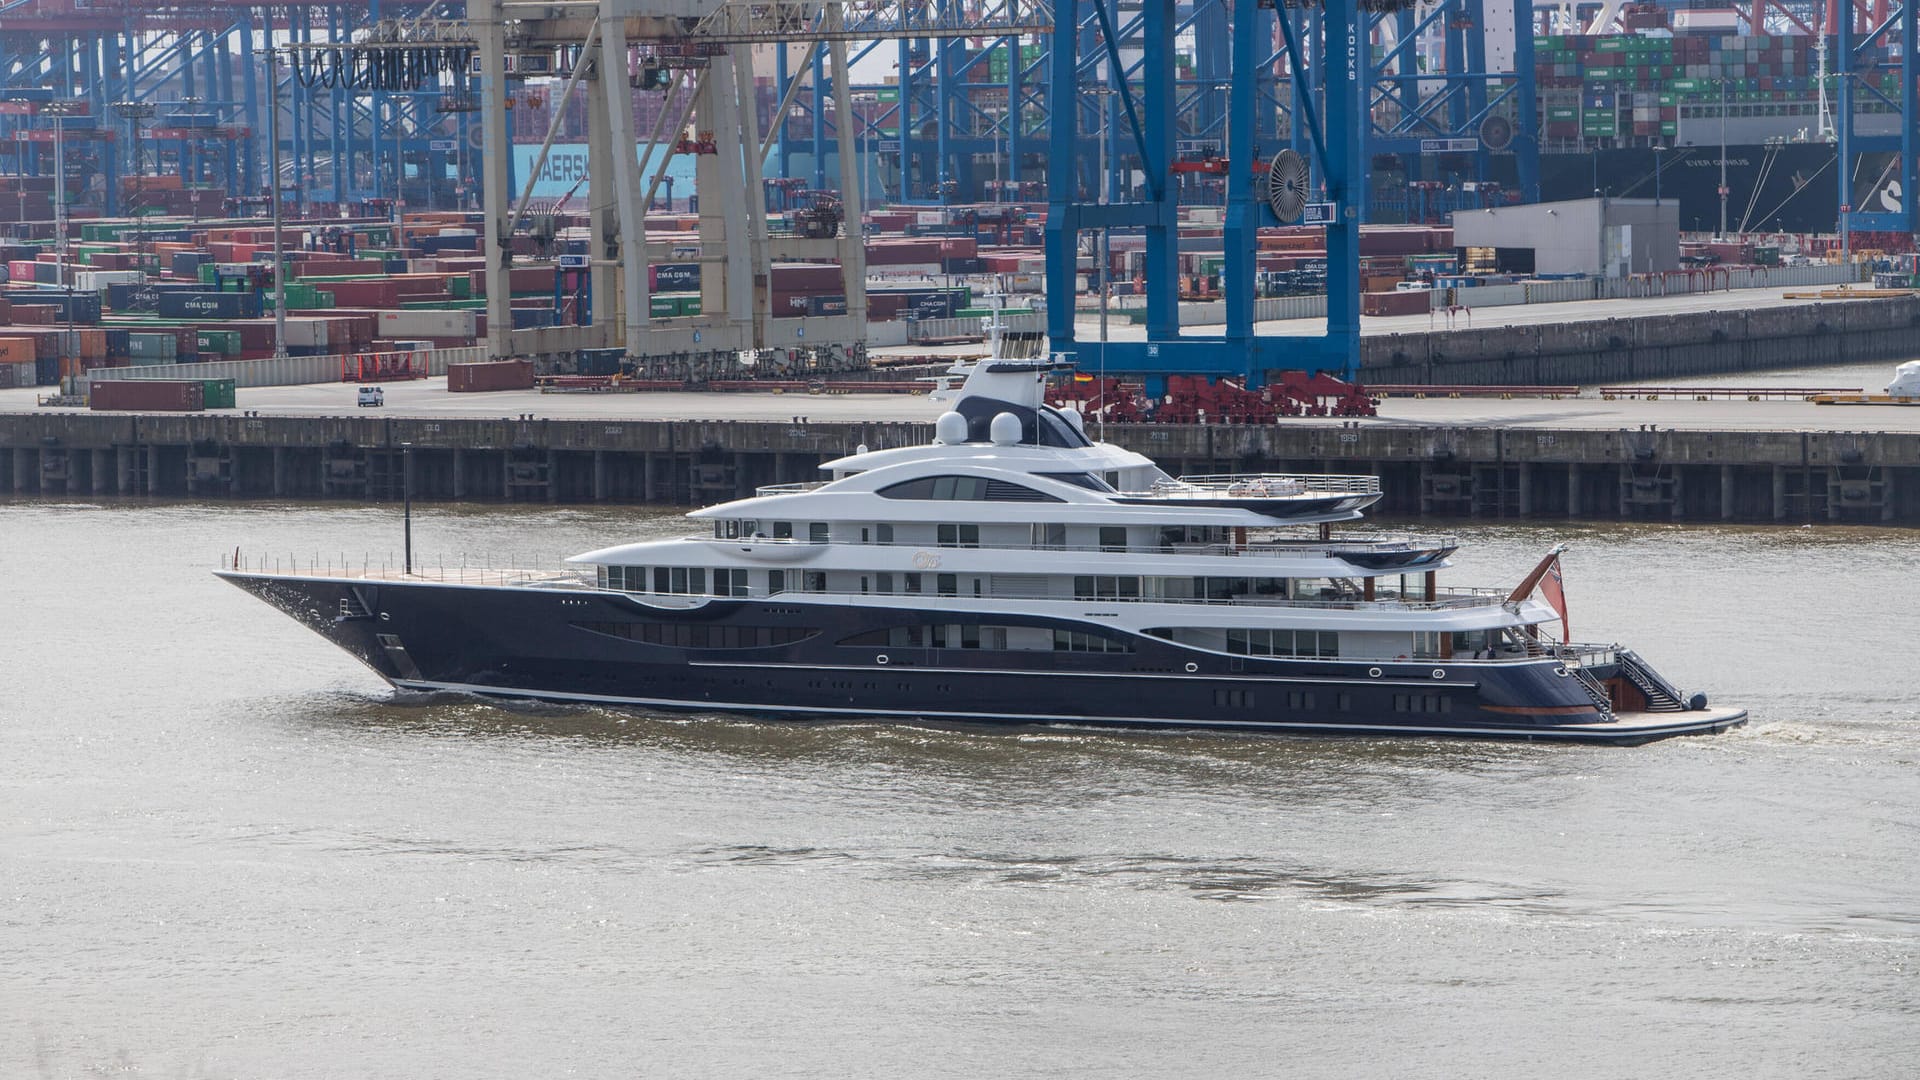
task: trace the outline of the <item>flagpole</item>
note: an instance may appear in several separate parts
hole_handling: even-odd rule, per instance
[[[1512,592],[1507,598],[1506,603],[1517,603],[1523,601],[1529,597],[1554,561],[1566,550],[1567,545],[1563,543],[1554,546]]]

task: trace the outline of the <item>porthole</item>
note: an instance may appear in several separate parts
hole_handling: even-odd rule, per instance
[[[1569,669],[1563,666],[1554,668],[1554,673],[1560,677],[1569,677],[1570,673]]]
[[[1440,668],[1433,669],[1431,674],[1433,679],[1440,680],[1444,679],[1447,676],[1445,670]]]
[[[1187,662],[1185,665],[1185,671],[1188,673],[1196,673],[1199,669],[1198,664],[1194,662]]]
[[[1370,667],[1368,670],[1369,677],[1374,678],[1379,678],[1382,674],[1382,669],[1378,667]]]
[[[878,654],[875,659],[876,664],[883,666],[889,664],[889,657],[885,654]]]

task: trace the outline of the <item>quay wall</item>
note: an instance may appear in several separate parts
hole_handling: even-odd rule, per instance
[[[817,479],[817,465],[865,446],[876,449],[924,443],[933,436],[930,424],[899,422],[843,423],[446,419],[67,413],[0,414],[0,495],[140,495],[173,497],[392,500],[402,495],[405,463],[411,456],[414,494],[420,499],[570,503],[617,502],[703,504],[748,495],[759,485]],[[1371,473],[1380,476],[1386,496],[1378,511],[1393,515],[1467,518],[1880,523],[1920,525],[1920,433],[1667,431],[1307,424],[1256,425],[1108,425],[1109,440],[1150,455],[1176,474],[1271,471]]]
[[[1916,327],[1920,327],[1920,295],[1885,298],[1809,302],[1785,301],[1777,307],[1476,328],[1460,327],[1424,332],[1362,336],[1360,379],[1363,384],[1552,385],[1594,385],[1807,366],[1905,359],[1916,356]]]

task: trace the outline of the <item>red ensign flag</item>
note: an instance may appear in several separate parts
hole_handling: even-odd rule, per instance
[[[1570,643],[1570,626],[1568,620],[1560,560],[1556,555],[1540,582],[1540,589],[1543,597],[1559,616],[1563,627],[1563,643]]]

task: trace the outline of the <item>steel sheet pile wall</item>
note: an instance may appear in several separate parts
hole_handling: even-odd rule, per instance
[[[1369,336],[1362,340],[1361,382],[1389,384],[1586,385],[1787,367],[1911,357],[1920,316],[1920,297],[1787,304],[1774,308]]]
[[[86,414],[0,414],[0,493],[192,495],[202,497],[307,497],[389,501],[401,497],[403,446],[410,446],[418,498],[558,502],[712,503],[750,494],[757,485],[815,479],[818,464],[863,444],[876,449],[925,443],[932,436],[930,425],[898,423],[637,422],[340,417],[312,418],[90,413]],[[1374,473],[1387,493],[1383,513],[1526,519],[1806,521],[1920,524],[1920,434],[1471,428],[1396,426],[1281,425],[1108,425],[1109,440],[1149,454],[1176,474],[1250,471]]]

